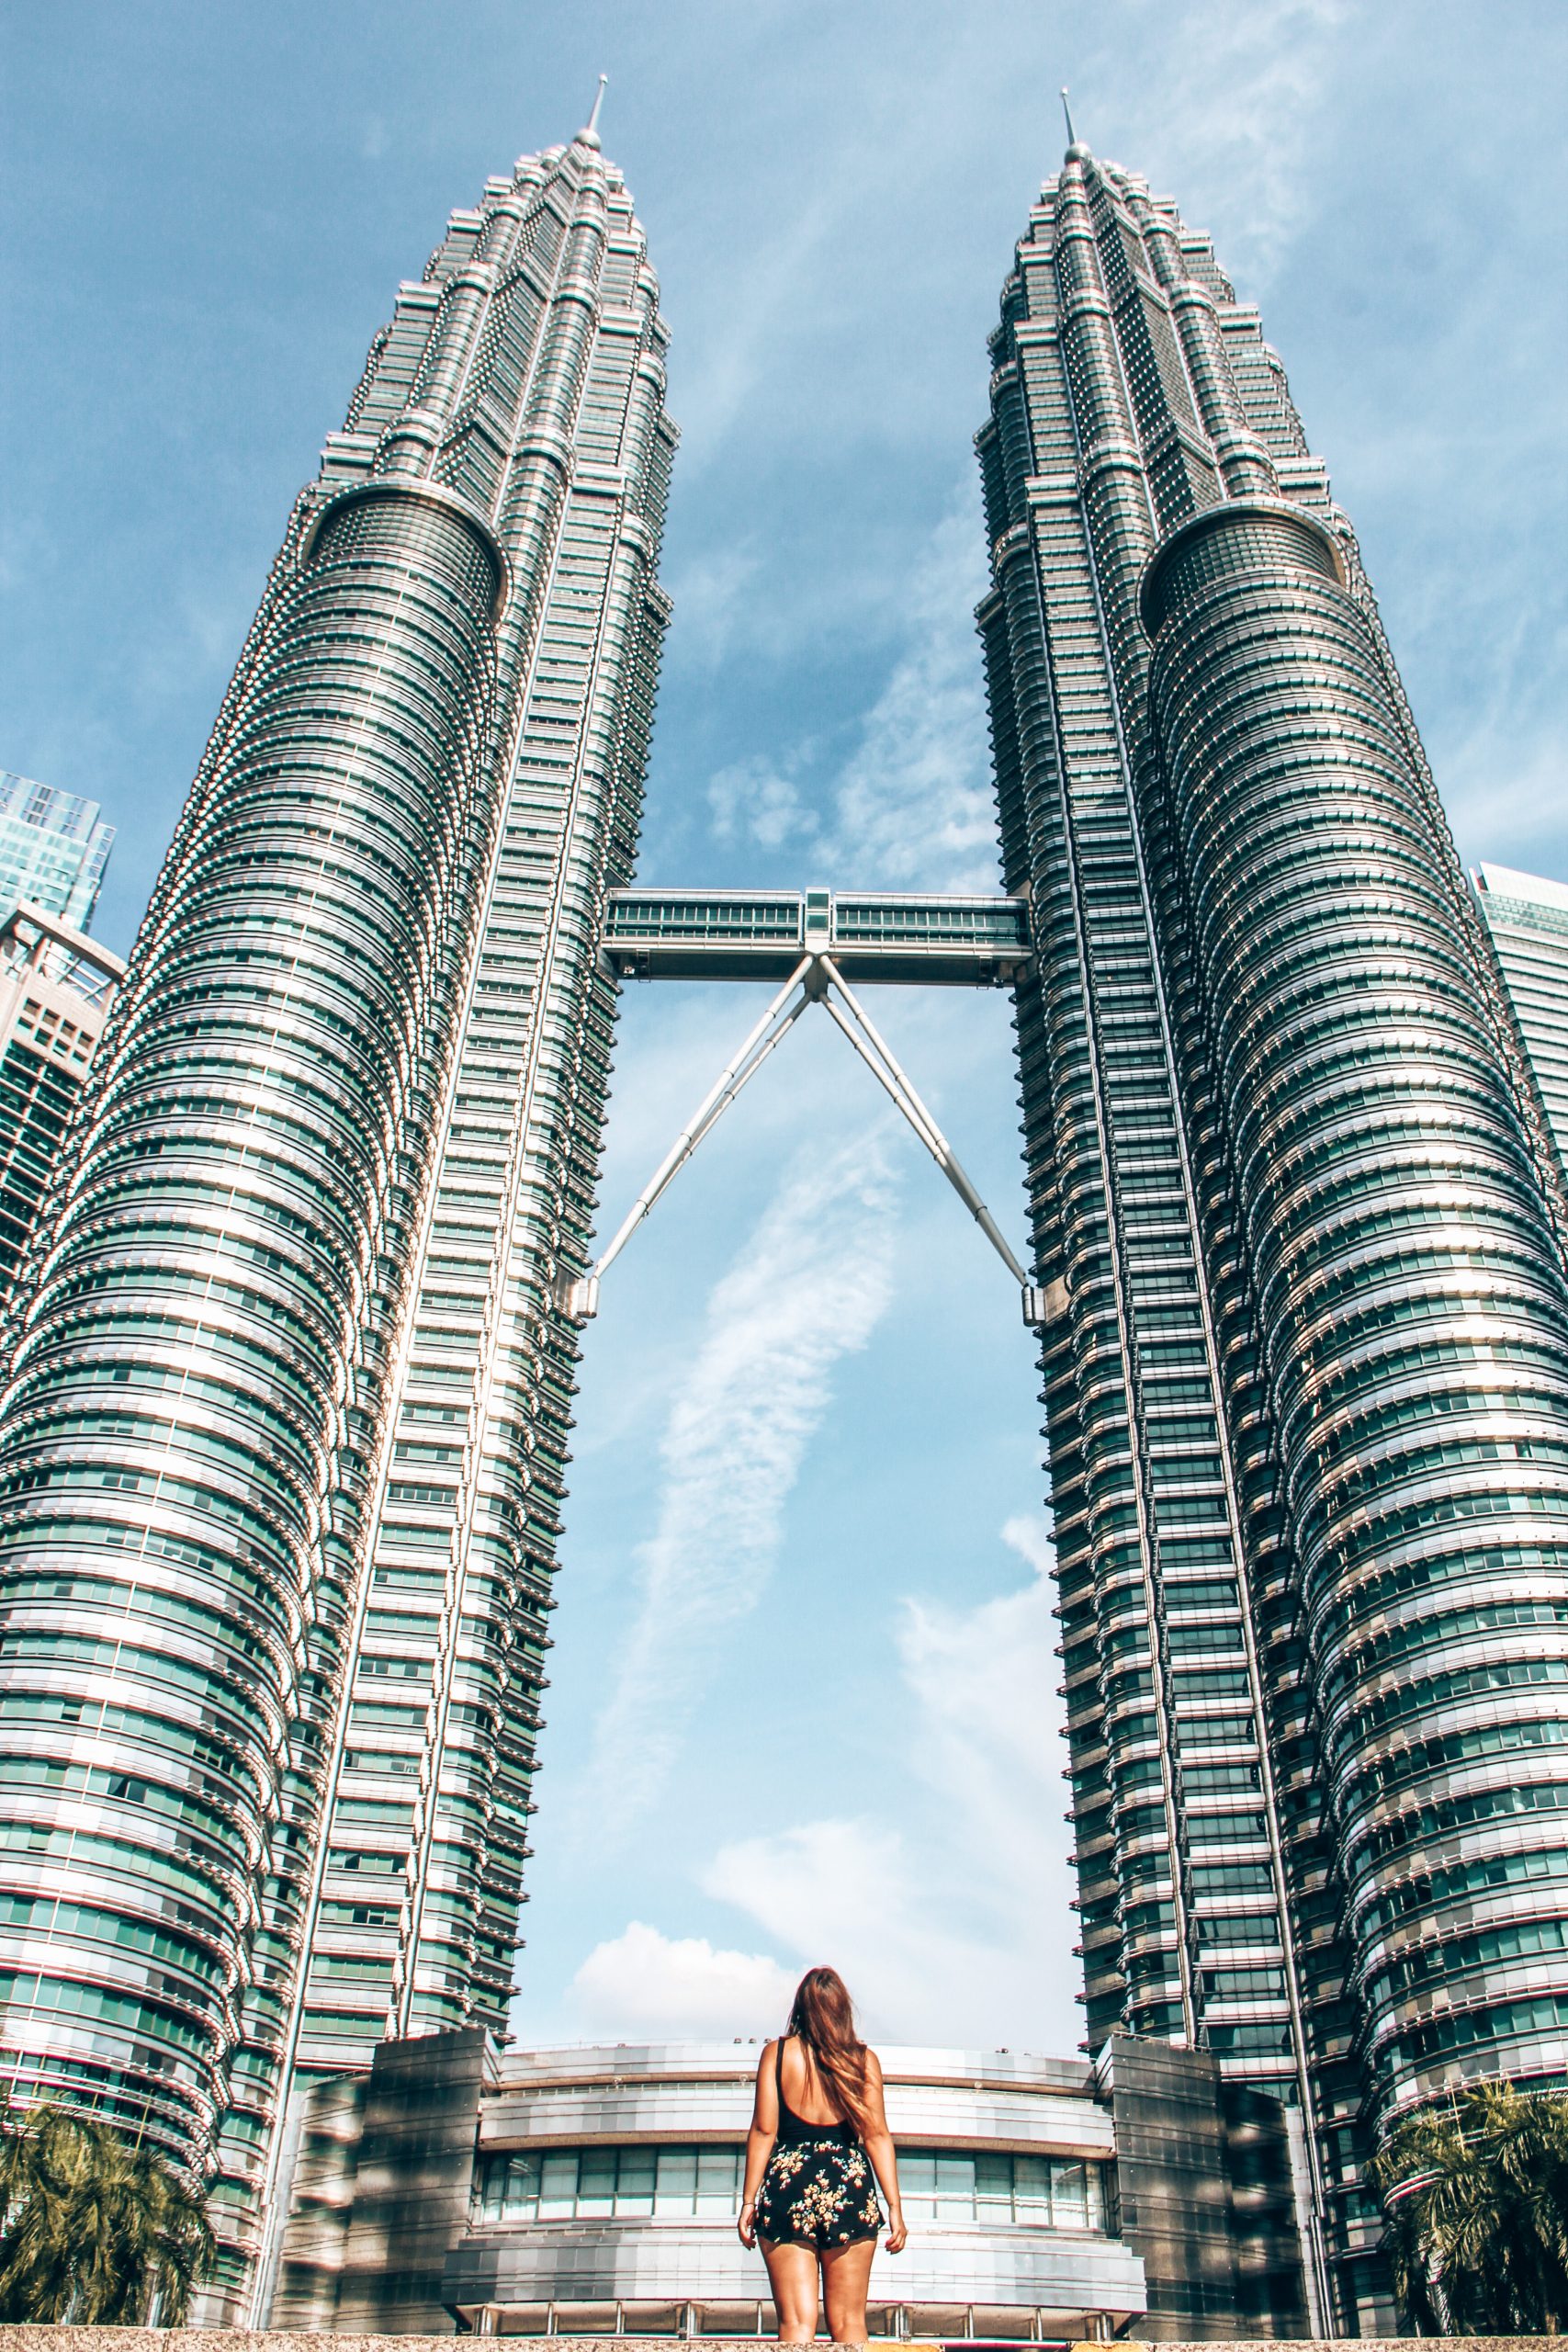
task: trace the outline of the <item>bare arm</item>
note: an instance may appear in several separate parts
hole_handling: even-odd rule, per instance
[[[742,2204],[737,2226],[742,2243],[749,2248],[755,2245],[754,2206],[777,2134],[779,2116],[776,2083],[773,2059],[775,2044],[772,2041],[765,2044],[758,2064],[753,2115],[748,2135]]]
[[[886,2120],[882,2072],[876,2052],[867,2050],[865,2085],[867,2120],[863,2137],[866,2152],[887,2205],[889,2227],[886,2244],[889,2255],[903,2251],[908,2234],[902,2213],[895,2145]]]

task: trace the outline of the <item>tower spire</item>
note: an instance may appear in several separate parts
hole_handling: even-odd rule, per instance
[[[598,78],[598,86],[587,125],[577,136],[578,142],[597,149],[600,145],[598,123],[608,76],[602,73]]]
[[[1067,85],[1063,85],[1060,92],[1066,123],[1069,147],[1077,144],[1069,106],[1069,91]]]

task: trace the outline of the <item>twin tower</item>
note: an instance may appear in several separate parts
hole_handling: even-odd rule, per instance
[[[399,301],[289,526],[154,893],[8,1325],[0,1431],[5,2036],[19,2095],[85,2102],[213,2180],[235,2314],[265,2255],[300,2083],[366,2064],[378,2040],[505,2020],[523,1884],[541,1678],[617,989],[612,896],[631,880],[666,604],[656,573],[671,456],[657,288],[627,191],[592,129],[489,183]],[[1004,288],[980,451],[993,585],[982,608],[1010,956],[980,969],[1014,989],[1055,1525],[1090,2048],[1113,2028],[1198,2045],[1291,2108],[1322,2313],[1351,2327],[1379,2222],[1361,2173],[1379,2125],[1458,2075],[1562,2080],[1568,2059],[1568,1203],[1356,547],[1252,311],[1169,203],[1076,143],[1033,209]]]

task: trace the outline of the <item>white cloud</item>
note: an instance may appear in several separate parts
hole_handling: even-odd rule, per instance
[[[908,1600],[896,1641],[908,1707],[905,1747],[910,1773],[910,1804],[897,1823],[852,1817],[819,1820],[724,1846],[703,1876],[704,1891],[734,1905],[801,1962],[838,1965],[863,2005],[868,2030],[897,2039],[1071,2049],[1078,2040],[1077,1973],[1064,1956],[1071,1895],[1051,1601],[1049,1538],[1043,1521],[1020,1517],[1008,1521],[1002,1537],[1033,1569],[1029,1584],[969,1609]]]
[[[679,616],[682,660],[716,669],[731,649],[738,628],[743,631],[753,625],[750,591],[761,566],[753,549],[727,544],[704,548],[685,560],[666,582]]]
[[[1132,130],[1124,160],[1132,170],[1147,172],[1149,155],[1168,148],[1173,125],[1180,128],[1183,215],[1193,225],[1212,228],[1211,208],[1223,203],[1226,220],[1221,261],[1256,292],[1268,284],[1303,225],[1323,177],[1322,119],[1337,60],[1336,37],[1349,13],[1344,0],[1197,0],[1175,21],[1151,2],[1145,13],[1160,18],[1162,58],[1139,75],[1126,117]]]
[[[775,851],[788,842],[822,849],[825,868],[848,885],[988,891],[998,888],[996,830],[981,660],[973,615],[987,584],[982,537],[972,487],[954,497],[902,581],[899,648],[879,692],[859,718],[856,745],[833,781],[814,798],[809,779],[821,756],[817,738],[803,735],[774,756],[745,758],[717,772],[706,790],[716,836]]]
[[[1012,1514],[1003,1524],[1000,1532],[1002,1542],[1033,1568],[1041,1578],[1053,1579],[1056,1572],[1056,1555],[1051,1518],[1043,1510]]]
[[[689,1714],[716,1664],[727,1634],[754,1606],[779,1549],[784,1507],[806,1448],[826,1408],[833,1363],[865,1345],[889,1298],[893,1191],[880,1126],[860,1132],[832,1155],[803,1151],[787,1170],[760,1223],[709,1300],[705,1331],[688,1376],[674,1396],[660,1449],[662,1481],[654,1535],[639,1548],[642,1598],[596,1731],[579,1809],[601,1840],[621,1834],[655,1802],[684,1736]]]
[[[989,891],[998,888],[995,808],[991,791],[982,667],[972,612],[987,585],[982,539],[971,492],[955,500],[933,534],[908,582],[909,631],[907,647],[863,723],[862,741],[836,786],[834,852],[839,870],[881,886]]]
[[[809,754],[809,745],[798,745],[782,764],[755,757],[730,764],[714,776],[706,791],[715,837],[721,842],[749,840],[766,849],[776,849],[791,839],[804,843],[817,838],[820,829],[817,815],[808,805],[798,780],[798,771]]]
[[[662,2036],[707,2038],[734,2035],[763,2035],[777,2030],[795,1981],[772,1956],[714,1948],[705,1938],[671,1939],[635,1919],[620,1935],[597,1944],[572,1978],[569,1997],[586,2029],[620,2037],[645,2031]]]
[[[1455,834],[1473,858],[1529,865],[1532,856],[1543,860],[1543,870],[1562,871],[1568,857],[1568,730],[1546,725],[1533,739],[1519,740],[1502,710],[1488,716],[1451,749],[1445,763],[1443,797]]]
[[[948,2039],[936,2021],[951,2018],[969,1955],[963,1938],[945,1931],[937,1916],[919,1917],[919,1890],[899,1830],[862,1818],[831,1818],[729,1843],[717,1853],[701,1879],[704,1892],[741,1910],[772,1939],[798,1954],[803,1965],[830,1964],[841,1971],[863,2007],[866,2027],[905,2040]]]

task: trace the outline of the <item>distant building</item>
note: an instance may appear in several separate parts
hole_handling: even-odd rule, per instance
[[[1483,864],[1473,876],[1481,909],[1498,957],[1512,1010],[1557,1152],[1568,1170],[1568,885],[1494,864]]]
[[[20,1267],[51,1171],[60,1139],[85,1080],[123,964],[73,926],[24,901],[0,923],[0,1297],[4,1296]]]
[[[379,2045],[370,2069],[296,2091],[286,2224],[265,2278],[262,2324],[276,2328],[400,2334],[450,2329],[521,2335],[771,2335],[775,2324],[761,2254],[741,2247],[735,2229],[758,2046],[726,2042],[499,2051],[474,2030]],[[881,2052],[910,2242],[902,2256],[876,2259],[869,2315],[873,2335],[899,2340],[1225,2337],[1306,2333],[1292,2186],[1291,2132],[1280,2103],[1225,2082],[1213,2057],[1118,2035],[1099,2062],[919,2048]]]
[[[116,830],[100,820],[100,804],[52,788],[10,772],[0,771],[0,916],[23,900],[85,932],[89,928]]]

